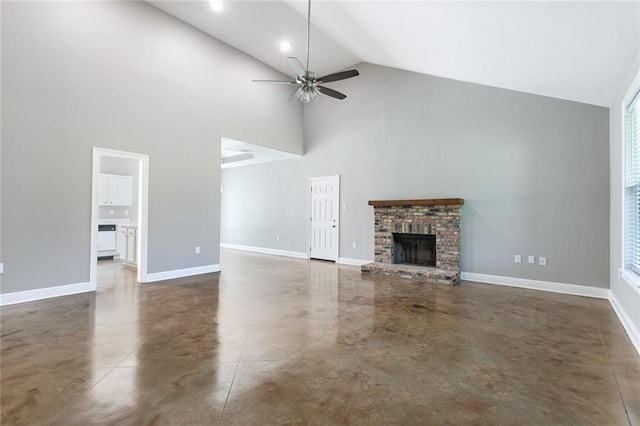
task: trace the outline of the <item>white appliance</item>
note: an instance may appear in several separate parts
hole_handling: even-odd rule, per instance
[[[98,225],[98,242],[97,244],[98,258],[113,257],[116,253],[116,243],[117,233],[115,224],[107,224],[103,225]]]

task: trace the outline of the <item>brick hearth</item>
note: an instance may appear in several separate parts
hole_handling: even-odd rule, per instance
[[[439,284],[454,284],[460,281],[460,212],[464,199],[426,199],[424,200],[403,200],[369,201],[369,205],[374,206],[375,229],[374,233],[375,245],[375,262],[361,266],[362,272],[379,274],[423,281]],[[435,235],[436,243],[436,268],[407,264],[393,264],[394,248],[393,233],[431,234]]]

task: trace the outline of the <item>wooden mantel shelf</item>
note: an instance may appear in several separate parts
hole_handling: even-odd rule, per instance
[[[458,198],[448,198],[446,199],[427,199],[405,200],[372,200],[368,201],[368,205],[376,207],[387,206],[420,206],[443,205],[464,205],[464,199]]]

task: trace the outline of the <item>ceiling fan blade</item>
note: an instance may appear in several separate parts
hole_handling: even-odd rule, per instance
[[[288,62],[291,67],[294,71],[298,77],[305,77],[306,73],[306,71],[304,67],[300,61],[297,58],[293,57],[288,57]]]
[[[344,94],[335,90],[326,87],[320,86],[316,86],[317,90],[321,93],[328,96],[341,100],[345,99],[347,96]]]
[[[300,90],[300,88],[299,88],[293,92],[290,96],[288,100],[289,103],[298,98],[298,93]]]
[[[299,84],[298,82],[294,81],[290,81],[272,80],[253,80],[253,82],[262,83],[268,83],[283,84],[292,85]]]
[[[335,73],[319,78],[318,81],[320,83],[327,83],[341,80],[354,77],[359,75],[359,71],[355,70],[349,70]]]

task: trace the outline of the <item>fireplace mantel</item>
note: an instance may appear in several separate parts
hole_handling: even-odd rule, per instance
[[[447,198],[445,199],[427,199],[405,200],[372,200],[368,201],[368,205],[376,207],[391,206],[423,206],[446,205],[464,205],[464,199],[458,198]]]

